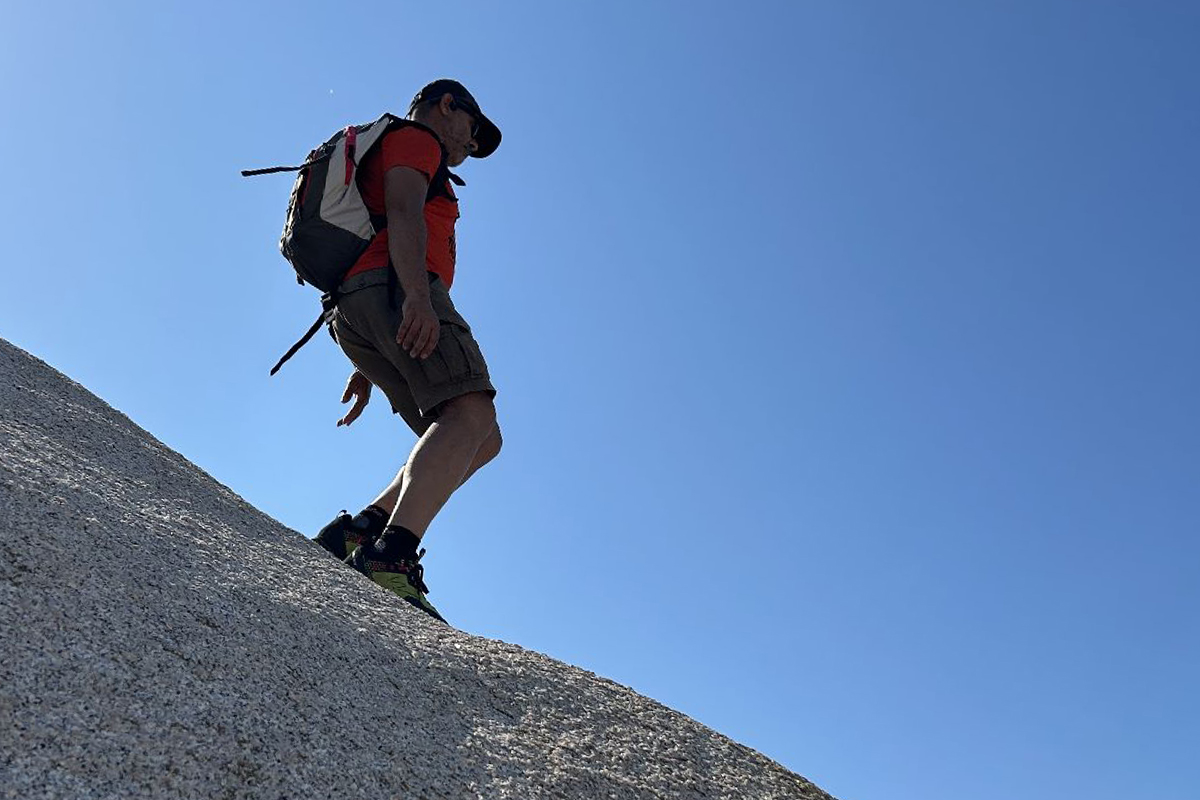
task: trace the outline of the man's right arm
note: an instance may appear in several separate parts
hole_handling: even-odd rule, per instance
[[[397,166],[386,171],[384,178],[384,197],[387,220],[389,256],[405,297],[402,309],[402,323],[395,339],[403,349],[418,358],[426,358],[435,349],[440,331],[440,324],[431,306],[426,266],[427,233],[424,210],[428,181],[422,172],[411,167]]]

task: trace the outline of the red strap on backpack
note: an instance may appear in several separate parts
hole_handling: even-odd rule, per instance
[[[354,156],[356,145],[357,132],[355,126],[348,126],[346,130],[346,148],[345,185],[349,186],[353,177],[354,167]]]

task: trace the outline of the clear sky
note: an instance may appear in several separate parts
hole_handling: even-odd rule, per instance
[[[266,512],[309,537],[339,509],[358,510],[392,477],[413,441],[379,395],[352,429],[335,428],[348,362],[323,333],[272,379],[266,371],[317,314],[316,292],[297,286],[276,248],[291,177],[240,178],[239,169],[295,163],[338,128],[404,110],[414,91],[436,76],[462,79],[505,133],[496,156],[464,165],[455,296],[491,363],[507,449],[449,505],[425,539],[431,599],[458,628],[536,649],[629,685],[772,757],[845,799],[1196,798],[1200,734],[1200,147],[1200,4],[1158,1],[422,3],[88,3],[6,2],[0,37],[0,137],[9,175],[0,198],[0,334],[72,376]]]

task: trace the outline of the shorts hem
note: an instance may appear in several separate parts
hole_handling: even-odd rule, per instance
[[[493,399],[497,393],[489,378],[482,377],[480,378],[472,378],[441,386],[424,397],[420,405],[420,412],[422,416],[428,418],[432,415],[436,419],[436,410],[442,405],[448,401],[464,395],[476,392],[487,392]]]

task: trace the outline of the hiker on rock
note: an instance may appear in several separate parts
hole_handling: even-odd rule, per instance
[[[448,292],[455,278],[455,223],[460,212],[452,183],[464,183],[448,171],[470,157],[485,158],[497,149],[502,135],[466,88],[455,80],[441,79],[427,85],[413,98],[406,121],[393,120],[357,163],[355,180],[377,233],[342,279],[329,315],[331,331],[355,369],[346,386],[341,402],[355,401],[338,425],[351,425],[367,404],[374,385],[419,438],[398,474],[369,505],[353,517],[343,511],[317,534],[317,541],[332,554],[432,616],[443,619],[427,599],[418,547],[432,520],[457,488],[501,451],[501,441],[488,368],[468,325],[455,309]],[[336,152],[328,167],[329,181],[342,180]],[[349,184],[355,144],[350,140],[345,181]]]

